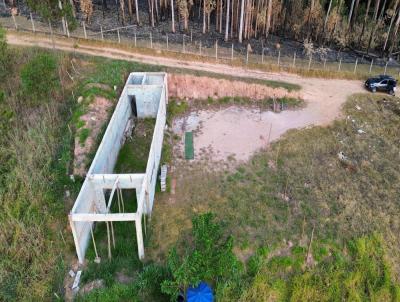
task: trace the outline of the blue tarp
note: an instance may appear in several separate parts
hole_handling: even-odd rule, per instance
[[[187,302],[213,302],[214,300],[212,290],[208,284],[204,282],[202,282],[196,287],[190,287],[187,291]]]

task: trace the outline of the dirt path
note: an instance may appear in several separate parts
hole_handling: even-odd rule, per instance
[[[304,109],[274,116],[269,122],[272,126],[273,131],[271,139],[275,139],[284,133],[289,129],[296,128],[300,128],[312,125],[325,125],[331,122],[340,115],[340,110],[341,106],[351,94],[364,91],[362,83],[357,81],[330,79],[304,78],[294,74],[284,73],[276,73],[253,70],[249,70],[239,67],[232,67],[227,65],[198,62],[191,62],[177,59],[145,55],[119,49],[107,47],[80,45],[76,48],[76,44],[73,40],[59,39],[55,39],[55,48],[61,50],[74,52],[96,56],[101,56],[116,59],[120,59],[179,68],[183,68],[251,78],[283,81],[301,85],[302,89],[300,92],[307,104]],[[52,48],[53,46],[51,39],[47,37],[36,35],[24,35],[8,32],[7,39],[10,44],[25,46],[35,46],[47,48]]]

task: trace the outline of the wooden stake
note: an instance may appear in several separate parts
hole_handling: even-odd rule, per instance
[[[216,40],[215,45],[215,56],[217,62],[218,59],[218,40]]]
[[[261,60],[263,64],[264,62],[264,48],[262,48],[262,55]]]
[[[372,58],[369,70],[369,73],[371,73],[373,64],[373,60]]]
[[[120,34],[119,29],[117,29],[118,43],[121,43]]]
[[[91,231],[91,235],[94,249],[96,257],[96,259],[99,259],[98,253],[94,237],[93,230],[93,224],[92,222]]]
[[[232,42],[231,51],[231,61],[233,61],[234,55],[234,45]]]
[[[15,29],[18,30],[18,26],[14,15],[12,13],[12,18],[14,23]]]
[[[308,70],[310,70],[312,61],[312,54],[311,52],[308,66]]]
[[[185,52],[185,35],[183,35],[182,44],[182,50],[184,54]]]
[[[296,52],[294,52],[293,60],[293,64],[292,65],[294,69],[295,66],[296,56]]]
[[[278,68],[280,65],[280,57],[281,53],[279,49],[278,54]]]
[[[384,71],[384,75],[386,75],[387,68],[388,64],[388,60],[385,65]]]
[[[115,239],[114,232],[113,223],[112,221],[110,222],[111,228],[111,233],[112,237],[113,247],[115,250]]]
[[[87,39],[87,34],[86,30],[85,21],[82,22],[84,34],[84,38]]]
[[[339,72],[341,69],[342,57],[339,62],[338,69]]]
[[[202,43],[200,40],[199,51],[201,57],[202,54]]]
[[[101,38],[104,42],[104,38],[102,25],[100,25],[101,33]]]
[[[355,74],[357,69],[358,59],[358,57],[355,62],[354,73]]]
[[[153,47],[152,34],[150,31],[150,46],[151,50]]]
[[[136,47],[137,46],[137,42],[136,31],[134,34],[134,46]]]
[[[169,46],[168,43],[169,45],[168,40],[168,34],[166,34],[166,43],[167,51],[169,48]]]
[[[35,27],[32,13],[30,13],[30,17],[32,26],[32,31],[35,32]]]

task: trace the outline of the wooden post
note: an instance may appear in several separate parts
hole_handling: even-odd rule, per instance
[[[294,68],[295,66],[296,56],[296,52],[294,52],[293,61],[292,67]]]
[[[278,68],[280,65],[280,49],[278,52]]]
[[[312,54],[311,52],[308,66],[308,70],[310,70],[312,61]]]
[[[30,13],[30,17],[32,26],[32,31],[35,32],[35,27],[32,13]]]
[[[53,50],[55,49],[55,44],[53,32],[50,20],[49,22],[49,25],[51,37],[52,40]]]
[[[247,46],[246,48],[246,66],[248,64],[249,56],[249,50]]]
[[[323,64],[324,71],[326,68],[326,63],[327,59],[325,57],[324,62],[324,66]]]
[[[262,48],[262,56],[261,59],[263,65],[264,62],[264,48]]]
[[[385,65],[384,71],[384,75],[386,75],[388,63],[388,60]]]
[[[65,24],[66,28],[67,37],[70,38],[70,34],[67,20],[65,20]]]
[[[185,36],[183,33],[182,46],[182,50],[184,54],[185,52]]]
[[[353,73],[354,72],[355,75],[357,69],[358,59],[358,57],[355,62],[355,65]]]
[[[104,38],[102,25],[100,25],[101,33],[101,38],[104,42]]]
[[[137,35],[135,30],[134,37],[134,45],[136,48],[137,44]]]
[[[152,38],[152,34],[150,31],[150,47],[152,50],[153,46]]]
[[[200,40],[199,51],[200,57],[202,54],[202,43]]]
[[[168,34],[166,34],[166,46],[168,51],[169,47],[169,43],[167,42],[169,42],[168,39]]]
[[[373,64],[373,60],[372,58],[369,70],[369,73],[371,73]]]
[[[14,14],[12,14],[12,18],[14,23],[15,29],[18,30],[18,27]]]
[[[216,40],[215,45],[215,56],[217,62],[218,59],[218,40]]]
[[[190,38],[191,44],[193,42],[192,35],[192,30],[191,28],[190,34]]]
[[[231,51],[231,61],[233,61],[234,53],[234,45],[232,42]]]
[[[118,43],[121,43],[120,35],[119,28],[117,29]]]
[[[84,34],[84,38],[87,39],[87,35],[85,21],[82,22]]]
[[[342,70],[341,69],[342,58],[341,57],[339,63],[338,67],[338,71]]]

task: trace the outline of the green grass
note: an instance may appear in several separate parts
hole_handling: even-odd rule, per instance
[[[82,145],[84,145],[85,142],[88,137],[89,137],[90,133],[91,130],[88,128],[82,128],[81,130],[80,128],[79,135],[79,143]]]

